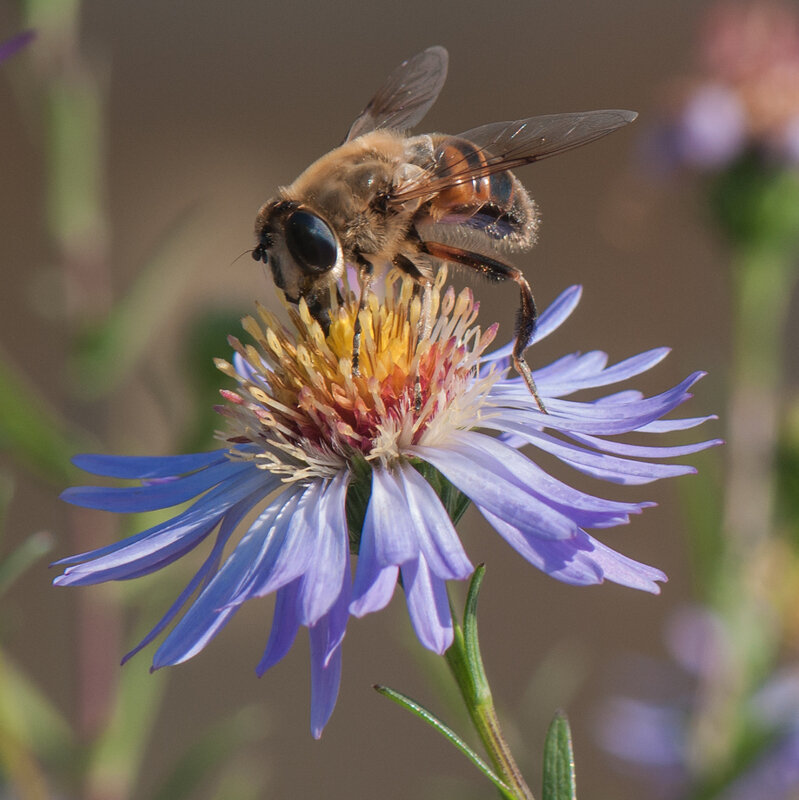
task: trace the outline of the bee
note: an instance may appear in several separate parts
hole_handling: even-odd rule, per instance
[[[520,270],[497,255],[529,248],[535,243],[538,218],[535,203],[511,170],[593,141],[633,121],[637,114],[626,110],[603,110],[532,117],[484,125],[453,136],[438,133],[411,135],[407,131],[419,123],[436,100],[446,79],[448,51],[435,45],[399,65],[352,124],[342,144],[313,163],[298,178],[261,207],[255,223],[256,246],[251,255],[269,266],[275,283],[292,303],[306,302],[311,314],[327,333],[330,321],[330,307],[347,264],[358,270],[362,309],[374,275],[392,266],[413,279],[421,291],[430,285],[437,268],[443,263],[465,267],[495,281],[514,281],[521,296],[511,360],[541,409],[545,411],[524,353],[535,333],[537,313],[530,285]],[[355,316],[352,367],[357,376],[361,315]]]

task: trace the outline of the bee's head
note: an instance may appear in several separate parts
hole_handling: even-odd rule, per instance
[[[317,213],[296,202],[280,200],[267,203],[257,215],[255,231],[258,243],[252,253],[253,258],[270,266],[275,284],[284,291],[289,301],[296,302],[337,279],[343,270],[343,254],[338,238],[329,224]]]

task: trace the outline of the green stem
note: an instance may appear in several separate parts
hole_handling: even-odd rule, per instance
[[[782,344],[789,299],[794,279],[793,258],[788,254],[769,250],[757,249],[739,253],[734,264],[734,347],[729,427],[730,433],[727,454],[729,465],[726,498],[725,526],[744,556],[771,534],[773,506],[773,467],[777,430],[778,407],[782,376]]]
[[[476,730],[497,773],[512,790],[519,800],[534,800],[533,794],[524,779],[502,733],[492,696],[484,671],[477,641],[474,607],[482,575],[482,567],[475,575],[469,595],[463,626],[455,623],[454,642],[444,654]]]
[[[734,632],[729,644],[731,650],[724,664],[700,689],[700,712],[694,723],[692,748],[707,775],[713,775],[732,759],[736,746],[746,735],[747,716],[743,708],[749,691],[773,662],[777,645],[777,632],[768,592],[761,575],[763,552],[774,535],[774,466],[778,436],[785,324],[796,270],[792,247],[740,246],[733,260],[733,350],[728,417],[727,474],[724,496],[724,551],[718,559],[714,590],[714,604],[726,620],[728,630]]]

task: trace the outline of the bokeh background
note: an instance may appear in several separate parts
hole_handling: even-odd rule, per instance
[[[63,390],[70,359],[65,284],[47,213],[49,172],[42,96],[47,68],[46,35],[0,70],[0,340],[3,352],[24,374],[46,406],[94,433],[96,447],[131,453],[169,453],[216,424],[212,410],[197,411],[195,365],[197,331],[205,331],[216,356],[228,353],[218,315],[243,316],[257,300],[275,308],[271,283],[249,256],[255,212],[271,192],[341,140],[350,123],[389,71],[405,58],[432,44],[446,45],[451,57],[448,83],[422,128],[454,133],[485,122],[537,114],[611,107],[636,109],[638,123],[586,148],[520,171],[542,211],[541,240],[533,252],[518,257],[543,307],[574,282],[584,285],[585,295],[572,321],[530,355],[536,364],[571,350],[604,349],[616,360],[664,343],[674,348],[670,358],[639,382],[646,391],[659,392],[698,368],[709,371],[687,413],[699,415],[722,409],[729,340],[726,254],[708,230],[705,210],[688,182],[669,180],[641,160],[641,138],[655,117],[666,81],[691,65],[696,27],[706,5],[695,0],[639,0],[479,3],[468,0],[312,3],[88,0],[80,4],[79,53],[98,81],[104,100],[101,195],[107,226],[97,235],[111,298],[126,297],[147,264],[162,286],[165,310],[143,315],[129,328],[147,344],[133,366],[103,398]],[[149,678],[147,651],[122,668],[162,687],[163,695],[131,797],[151,797],[182,753],[206,731],[233,716],[242,733],[230,760],[206,776],[191,797],[484,797],[492,790],[445,741],[372,691],[372,683],[385,683],[424,701],[463,730],[466,724],[442,698],[397,595],[387,612],[351,624],[344,647],[344,676],[337,708],[320,742],[308,730],[309,684],[307,646],[303,636],[285,660],[259,681],[254,673],[271,620],[271,600],[248,604],[203,654],[186,664]],[[634,797],[637,790],[594,744],[595,713],[621,653],[662,654],[661,628],[670,611],[690,599],[681,492],[688,477],[666,484],[615,492],[618,498],[654,499],[660,505],[605,538],[615,549],[664,569],[671,578],[658,598],[610,585],[582,590],[560,584],[525,564],[471,511],[462,526],[472,561],[488,564],[480,611],[482,644],[496,700],[534,790],[539,786],[541,741],[554,709],[565,707],[573,725],[579,782],[585,797]],[[3,652],[73,724],[85,717],[83,681],[96,682],[101,717],[106,683],[120,679],[117,662],[183,585],[189,570],[178,564],[140,588],[122,587],[127,609],[117,636],[101,612],[89,639],[78,620],[82,602],[112,608],[116,602],[107,588],[55,589],[46,563],[91,541],[102,514],[69,519],[53,485],[5,456],[0,465],[15,489],[5,517],[4,550],[39,530],[52,534],[53,551],[33,566],[2,600]],[[477,285],[486,319],[499,319],[510,336],[517,299],[513,288]],[[0,41],[27,25],[23,5],[7,0],[0,7]],[[87,677],[75,655],[80,646],[109,667]],[[68,0],[38,0],[40,9],[70,8]],[[695,457],[703,469],[717,469],[720,455]],[[710,423],[708,435],[723,435],[722,423]]]

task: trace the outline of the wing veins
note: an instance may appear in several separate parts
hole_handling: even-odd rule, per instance
[[[485,157],[485,163],[474,165],[473,154],[463,155],[459,159],[447,163],[435,162],[422,173],[398,189],[391,197],[392,203],[399,203],[436,193],[474,179],[517,168],[576,148],[600,138],[634,120],[637,115],[633,112],[618,110],[602,110],[582,113],[543,116],[485,125],[448,138],[463,139],[476,146],[477,152]],[[447,140],[438,146],[437,152],[441,152]],[[436,177],[444,169],[447,174]]]

